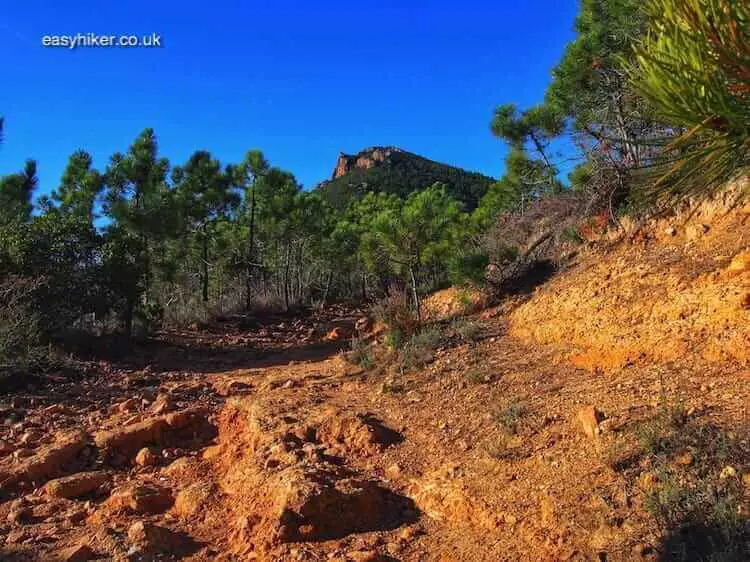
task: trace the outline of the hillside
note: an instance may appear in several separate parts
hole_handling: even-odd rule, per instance
[[[526,296],[478,313],[462,310],[460,291],[449,290],[426,299],[438,337],[408,369],[395,362],[379,328],[363,320],[363,311],[337,307],[302,317],[266,316],[250,329],[230,320],[182,332],[165,332],[160,339],[128,355],[127,362],[101,360],[90,365],[88,377],[70,381],[53,374],[48,385],[9,394],[1,410],[6,422],[0,431],[0,532],[7,537],[0,551],[3,560],[86,560],[104,556],[116,559],[264,560],[413,561],[582,560],[745,560],[750,548],[747,526],[750,503],[748,337],[750,329],[749,207],[732,208],[721,201],[622,232],[582,249],[576,263]],[[357,324],[369,360],[357,362],[345,339]]]
[[[354,155],[340,153],[331,180],[323,182],[315,188],[334,208],[342,209],[355,197],[359,197],[369,191],[392,193],[404,197],[410,193],[430,186],[436,182],[444,183],[452,195],[464,203],[466,210],[473,210],[494,179],[484,175],[433,161],[395,147],[370,147]]]

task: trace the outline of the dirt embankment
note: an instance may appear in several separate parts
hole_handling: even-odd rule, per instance
[[[511,334],[527,342],[557,345],[578,366],[588,368],[615,367],[633,363],[668,362],[692,353],[713,362],[734,361],[746,364],[750,363],[750,203],[731,209],[724,200],[701,205],[691,213],[651,221],[646,227],[626,234],[624,241],[602,245],[580,259],[572,269],[538,289],[531,299],[511,315]]]

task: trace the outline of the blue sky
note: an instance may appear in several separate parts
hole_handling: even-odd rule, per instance
[[[0,64],[4,82],[0,91],[0,113],[6,117],[5,143],[0,147],[0,174],[17,171],[27,157],[38,159],[42,193],[56,187],[69,153],[80,147],[94,154],[95,164],[103,169],[113,151],[123,151],[144,127],[156,129],[162,154],[181,164],[195,149],[208,149],[224,162],[238,162],[249,148],[261,148],[272,163],[292,171],[307,188],[330,176],[338,151],[355,152],[370,145],[395,145],[433,159],[499,177],[502,172],[503,146],[488,131],[494,106],[511,100],[523,107],[540,101],[553,66],[570,38],[577,5],[575,0],[448,2],[443,0],[366,2],[218,0],[211,2],[179,1],[26,0],[6,2],[0,14]],[[41,47],[42,35],[78,33],[160,35],[164,46],[158,49],[82,48],[71,50]]]

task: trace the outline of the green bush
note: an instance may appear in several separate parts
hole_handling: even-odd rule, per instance
[[[369,347],[366,340],[356,337],[351,340],[350,345],[351,350],[347,356],[348,361],[363,368],[368,369],[372,367],[374,363]]]
[[[461,319],[453,322],[453,328],[458,335],[464,340],[468,342],[475,342],[478,338],[481,332],[481,327],[475,322]]]
[[[439,329],[433,327],[426,328],[413,335],[400,351],[400,360],[404,368],[420,368],[432,361],[434,357],[434,351],[438,346],[441,340],[441,333]]]

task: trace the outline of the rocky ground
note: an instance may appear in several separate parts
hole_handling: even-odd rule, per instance
[[[730,220],[725,227],[713,226],[717,243],[704,245],[678,232],[625,242],[607,254],[593,254],[531,295],[493,309],[467,313],[477,302],[452,292],[432,297],[434,329],[440,334],[408,367],[382,344],[382,333],[365,320],[363,312],[339,307],[304,316],[231,319],[183,332],[169,332],[115,360],[91,361],[80,378],[53,377],[3,396],[0,411],[0,560],[335,560],[339,561],[416,560],[746,560],[750,551],[748,517],[750,510],[750,372],[744,347],[750,322],[743,298],[750,276],[743,235]],[[611,294],[631,303],[634,287],[642,291],[632,314],[606,309]],[[668,292],[647,291],[643,287],[659,275],[668,280]],[[680,266],[656,259],[670,244],[680,256]],[[701,294],[713,305],[685,307]],[[680,346],[657,346],[678,333]],[[625,275],[646,263],[649,274]],[[577,304],[572,310],[564,299],[567,291]],[[611,263],[609,278],[596,268]],[[349,350],[351,336],[357,336],[356,353]],[[671,316],[670,301],[683,312]]]

